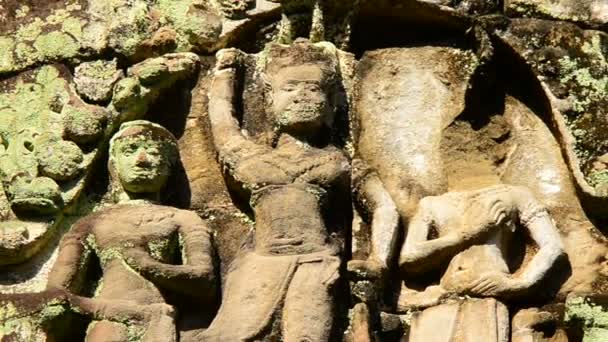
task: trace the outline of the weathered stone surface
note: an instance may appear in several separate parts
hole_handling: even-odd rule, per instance
[[[117,62],[115,59],[111,61],[105,61],[101,60],[92,62],[86,62],[79,65],[75,68],[74,81],[76,85],[76,89],[80,96],[92,102],[105,102],[110,101],[114,84],[123,77],[123,72],[117,69]]]
[[[505,0],[504,4],[507,15],[514,16],[534,17],[569,21],[594,26],[599,26],[608,24],[608,4],[602,0],[509,0]]]
[[[108,50],[118,56],[136,61],[170,52],[201,51],[214,51],[234,38],[235,32],[240,32],[241,28],[276,10],[277,6],[269,6],[265,0],[253,6],[250,1],[208,2],[197,0],[161,0],[157,1],[135,0],[104,1],[90,0],[59,0],[35,6],[12,1],[5,5],[8,15],[0,24],[3,29],[0,38],[0,74],[18,71],[43,62],[63,61],[73,63],[82,59],[101,55]],[[229,19],[222,16],[234,17],[238,13],[242,13],[238,19]],[[247,8],[251,11],[243,13]]]
[[[600,31],[584,30],[572,24],[550,21],[526,19],[515,19],[505,31],[498,32],[498,37],[523,58],[546,89],[553,112],[553,124],[565,154],[566,159],[572,171],[578,187],[590,197],[606,197],[605,170],[600,167],[594,167],[607,150],[605,132],[607,127],[606,112],[607,105],[606,98],[608,64],[606,60],[606,43],[608,36]]]
[[[607,8],[603,1],[543,0],[51,0],[0,0],[0,329],[0,340],[83,341],[205,341],[209,340],[304,341],[605,341],[604,300],[608,287],[607,195],[608,147],[606,136]]]
[[[605,295],[587,296],[573,293],[567,297],[566,306],[565,320],[571,324],[573,324],[580,330],[582,330],[582,336],[583,340],[592,342],[605,340],[608,336],[608,321],[606,315],[606,300]]]

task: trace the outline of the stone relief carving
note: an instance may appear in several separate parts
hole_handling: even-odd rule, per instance
[[[424,308],[434,306],[413,319],[410,337],[415,340],[430,338],[434,340],[475,340],[481,338],[488,341],[509,341],[509,319],[507,306],[494,299],[509,299],[532,294],[531,289],[540,282],[563,252],[559,235],[547,211],[526,188],[501,185],[495,185],[465,192],[450,192],[440,196],[431,196],[423,198],[409,224],[406,240],[401,252],[399,264],[403,274],[418,274],[430,271],[444,263],[449,263],[437,285],[428,286],[421,294],[402,290],[399,306]],[[515,274],[511,274],[507,264],[509,245],[518,223],[527,230],[539,249],[526,266]],[[437,304],[450,293],[491,299],[466,299],[457,304]],[[437,336],[433,327],[437,320],[446,320],[451,325]],[[427,240],[429,235],[438,237]]]
[[[59,255],[49,275],[47,288],[64,289],[74,294],[81,294],[84,285],[82,272],[87,272],[91,258],[98,258],[101,269],[101,277],[96,285],[95,299],[99,299],[110,309],[114,302],[124,306],[135,307],[166,303],[160,289],[168,289],[189,295],[211,306],[216,294],[216,284],[214,255],[211,232],[205,223],[194,213],[156,204],[160,193],[178,157],[176,141],[170,132],[158,125],[142,120],[124,123],[110,142],[110,154],[109,165],[114,195],[119,202],[115,205],[79,220],[64,237],[59,247]],[[160,314],[145,327],[137,327],[116,323],[122,313],[117,309],[113,322],[106,320],[92,323],[87,332],[87,340],[105,341],[109,338],[119,340],[138,338],[145,340],[176,341],[176,331],[173,321],[174,317]],[[175,264],[179,258],[184,264]]]
[[[218,53],[218,62],[210,92],[209,113],[214,141],[220,162],[239,188],[247,192],[255,223],[253,250],[241,255],[228,272],[221,306],[209,329],[198,337],[202,340],[233,340],[266,339],[275,334],[288,341],[316,340],[329,340],[332,332],[335,301],[335,284],[338,279],[340,262],[338,241],[332,241],[322,213],[330,192],[336,187],[348,187],[349,163],[342,151],[325,142],[320,133],[334,122],[336,86],[340,81],[336,51],[331,44],[312,44],[306,41],[296,41],[292,46],[270,45],[264,53],[263,75],[268,84],[270,106],[268,116],[273,128],[273,146],[257,144],[241,133],[235,114],[239,52],[235,50],[223,50]],[[278,315],[280,322],[273,322]]]
[[[606,164],[604,97],[606,82],[606,27],[608,8],[601,1],[491,0],[436,1],[430,0],[327,1],[323,0],[147,0],[21,2],[0,0],[0,326],[0,340],[46,341],[604,341],[608,336],[605,320],[608,242],[605,237]]]

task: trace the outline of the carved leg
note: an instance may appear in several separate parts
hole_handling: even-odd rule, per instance
[[[129,334],[129,328],[124,324],[108,321],[94,321],[87,332],[85,342],[128,342],[133,340],[133,334],[140,335],[144,332],[142,342],[175,342],[177,334],[173,317],[166,315],[155,315],[148,324],[133,323],[132,329],[133,333]]]
[[[507,306],[490,297],[486,299],[472,299],[459,302],[438,305],[427,309],[417,314],[412,321],[409,341],[414,342],[475,342],[479,341],[490,342],[509,342],[509,316]]]
[[[509,337],[510,323],[508,309],[504,304],[492,298],[478,299],[467,300],[462,303],[460,310],[459,321],[461,336],[461,341],[474,342],[472,341],[505,342],[509,342]]]
[[[152,318],[144,336],[143,337],[143,342],[173,342],[177,341],[176,325],[175,324],[174,318],[168,315],[160,314]]]
[[[299,266],[292,280],[287,292],[283,312],[283,321],[282,332],[284,341],[289,342],[320,342],[329,341],[332,328],[333,318],[333,295],[331,290],[332,286],[323,280],[323,276],[327,267],[325,263],[306,263]]]

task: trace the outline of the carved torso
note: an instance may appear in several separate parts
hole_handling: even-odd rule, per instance
[[[165,263],[171,263],[175,261],[174,254],[177,243],[177,230],[180,224],[177,214],[180,210],[170,207],[155,205],[127,205],[115,206],[98,213],[83,224],[90,225],[92,233],[87,240],[93,246],[98,257],[103,271],[103,280],[99,287],[97,296],[101,298],[118,299],[133,301],[141,304],[160,303],[164,302],[164,298],[156,287],[126,264],[124,260],[124,252],[129,249],[138,249],[150,254],[154,258]]]
[[[498,272],[511,274],[506,261],[511,238],[520,221],[528,220],[544,209],[531,200],[527,192],[523,188],[504,185],[497,185],[479,190],[467,192],[451,192],[442,196],[431,197],[429,205],[436,213],[434,217],[438,229],[437,234],[443,236],[453,230],[457,230],[465,236],[472,227],[487,227],[486,233],[479,237],[479,241],[470,246],[452,258],[441,279],[441,286],[448,290],[454,290],[462,285],[462,280],[474,275],[479,275],[488,272]]]
[[[335,148],[319,149],[293,141],[289,141],[275,149],[270,149],[265,153],[256,155],[240,162],[234,172],[234,177],[252,190],[251,204],[256,218],[256,251],[261,253],[280,254],[294,254],[309,253],[325,249],[327,244],[327,231],[321,215],[322,201],[329,189],[348,185],[349,164],[343,153]]]

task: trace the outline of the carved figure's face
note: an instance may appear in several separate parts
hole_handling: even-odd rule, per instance
[[[168,143],[143,135],[138,135],[123,137],[119,139],[115,142],[112,152],[116,170],[120,181],[125,190],[134,193],[152,193],[160,191],[163,186],[166,182],[171,172],[171,150]]]
[[[273,92],[271,113],[276,127],[283,131],[305,134],[315,132],[324,124],[331,125],[333,118],[333,111],[324,82],[326,76],[321,65],[307,64],[293,67],[285,67],[272,76],[271,84]]]

